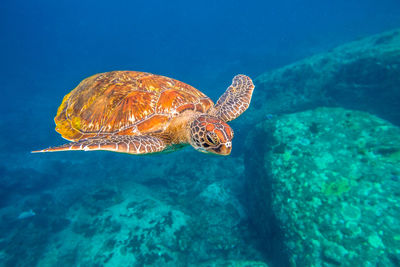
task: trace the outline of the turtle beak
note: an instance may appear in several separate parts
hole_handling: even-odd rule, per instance
[[[224,145],[222,145],[219,153],[221,155],[229,155],[231,152],[231,148],[233,147],[228,147]]]
[[[231,152],[232,146],[231,142],[222,143],[222,144],[216,148],[214,148],[210,151],[216,154],[223,155],[225,156],[230,154]]]

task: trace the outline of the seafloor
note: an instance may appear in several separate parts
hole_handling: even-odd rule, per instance
[[[104,152],[74,152],[31,154],[23,149],[31,146],[29,136],[33,130],[41,131],[43,126],[30,124],[31,118],[45,116],[26,109],[23,128],[15,127],[14,133],[3,133],[0,158],[0,266],[400,266],[400,30],[395,30],[362,39],[261,75],[255,79],[256,87],[251,109],[231,124],[235,131],[234,152],[228,157],[205,155],[188,148],[174,153],[151,156],[136,156]],[[16,118],[11,115],[0,121],[2,128],[15,124]],[[31,150],[48,145],[48,136],[43,136],[43,143]],[[7,147],[18,138],[20,146]]]

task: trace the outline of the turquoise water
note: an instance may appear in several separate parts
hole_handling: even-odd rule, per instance
[[[287,0],[279,3],[207,1],[203,3],[150,1],[84,1],[55,2],[51,1],[3,1],[0,9],[1,105],[0,182],[0,266],[349,266],[398,266],[400,262],[399,198],[400,194],[400,111],[400,30],[400,4],[396,1],[340,1],[332,2]],[[216,102],[230,84],[235,74],[245,74],[252,78],[256,86],[250,108],[230,124],[235,133],[231,156],[221,156],[200,153],[189,146],[173,153],[141,156],[100,151],[31,154],[30,151],[66,143],[55,130],[54,117],[63,98],[85,78],[94,74],[113,70],[137,70],[168,76],[192,85]]]

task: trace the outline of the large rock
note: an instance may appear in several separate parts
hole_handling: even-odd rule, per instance
[[[314,110],[282,116],[259,123],[247,138],[246,169],[250,216],[266,243],[281,229],[283,242],[290,262],[299,266],[375,266],[400,266],[400,129],[384,120],[364,112],[347,110],[340,108],[319,108]]]
[[[400,30],[394,30],[355,41],[336,48],[326,53],[316,55],[276,70],[262,74],[255,79],[256,87],[250,113],[246,122],[255,123],[265,118],[268,114],[289,113],[322,106],[338,106],[371,112],[400,125]]]

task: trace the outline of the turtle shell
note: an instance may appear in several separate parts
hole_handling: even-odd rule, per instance
[[[195,88],[177,80],[149,73],[129,71],[114,71],[94,75],[84,80],[73,90],[65,96],[55,118],[56,129],[65,139],[73,141],[95,136],[112,134],[123,135],[136,135],[163,132],[171,119],[186,110],[190,109],[205,113],[214,105],[211,99]]]

